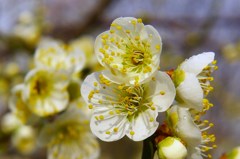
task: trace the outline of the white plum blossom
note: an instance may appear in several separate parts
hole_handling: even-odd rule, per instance
[[[26,104],[31,112],[35,114],[35,115],[42,116],[42,117],[52,115],[64,110],[67,106],[69,100],[69,96],[67,90],[67,88],[69,81],[67,74],[50,70],[40,69],[34,69],[29,72],[25,78],[23,89],[24,89],[22,92],[23,100]]]
[[[84,101],[82,101],[82,104],[71,104],[65,112],[57,117],[53,122],[49,123],[42,128],[39,135],[38,142],[40,146],[46,146],[48,153],[48,159],[95,159],[99,157],[100,151],[99,145],[96,139],[90,131],[89,126],[89,116],[85,114],[86,113],[81,110],[84,109],[83,105],[86,106]]]
[[[98,59],[101,64],[110,70],[104,74],[107,78],[118,83],[128,83],[132,84],[137,83],[141,83],[152,76],[157,70],[159,66],[160,62],[160,56],[162,48],[162,43],[161,38],[156,29],[149,25],[144,25],[141,19],[137,19],[132,17],[122,17],[114,20],[111,25],[110,30],[104,32],[97,37],[95,43],[95,52]]]
[[[158,112],[163,112],[167,110],[170,106],[174,100],[176,91],[173,83],[170,78],[166,73],[162,72],[156,72],[152,78],[152,79],[143,84],[139,85],[134,85],[118,84],[111,81],[106,78],[102,72],[95,72],[86,77],[82,85],[81,89],[81,93],[86,102],[89,104],[89,108],[93,110],[93,114],[91,120],[90,126],[93,133],[99,138],[104,141],[113,141],[121,139],[125,134],[131,139],[135,141],[140,141],[145,139],[151,135],[155,132],[159,124],[156,120]]]
[[[189,108],[193,108],[199,111],[203,110],[203,103],[204,95],[206,95],[214,88],[210,86],[210,81],[214,80],[212,76],[211,78],[211,74],[217,67],[215,66],[216,62],[215,60],[214,62],[214,53],[212,52],[206,52],[201,54],[193,56],[190,58],[186,60],[174,71],[173,76],[173,80],[175,84],[177,93],[177,97],[176,98],[178,101],[180,106],[185,106]]]

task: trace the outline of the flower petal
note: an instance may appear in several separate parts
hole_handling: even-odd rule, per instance
[[[194,75],[198,75],[206,66],[212,62],[213,62],[215,54],[212,52],[206,52],[193,56],[190,58],[184,61],[180,66],[180,68],[186,72],[196,74]]]
[[[118,92],[115,91],[115,87],[117,89],[118,84],[113,83],[107,79],[103,76],[103,72],[96,72],[91,74],[86,77],[82,84],[81,89],[81,94],[84,100],[89,104],[93,104],[99,106],[100,108],[102,104],[104,106],[111,105],[111,100],[115,100],[117,96]],[[107,101],[101,104],[102,100]],[[108,102],[109,100],[109,103],[105,103]]]
[[[193,148],[189,148],[188,150],[188,154],[187,159],[203,159],[203,158],[199,149],[196,149],[195,147]]]
[[[127,114],[121,114],[123,113],[117,114],[117,113],[113,104],[113,102],[118,102],[117,99],[118,95],[117,88],[118,84],[112,83],[103,77],[102,72],[95,72],[86,77],[86,78],[83,83],[81,89],[81,93],[85,101],[89,104],[90,104],[89,107],[93,107],[94,111],[93,115],[92,116],[90,126],[93,133],[99,138],[104,141],[113,141],[117,140],[121,138],[125,135],[128,128]]]
[[[110,142],[111,141],[115,141],[121,139],[126,133],[127,128],[128,130],[129,125],[128,120],[127,122],[126,116],[116,115],[111,115],[110,110],[107,108],[104,109],[106,110],[99,111],[99,110],[94,112],[92,118],[91,117],[90,127],[94,135],[95,135],[99,138],[104,141]],[[103,118],[105,119],[101,119],[101,116],[105,117]]]
[[[145,29],[147,33],[146,40],[149,40],[151,44],[151,50],[153,54],[153,55],[157,55],[156,57],[154,57],[152,58],[157,58],[157,57],[158,55],[158,57],[158,59],[160,55],[162,50],[162,40],[158,32],[155,28],[150,25],[145,25]],[[149,35],[152,35],[150,38]],[[143,39],[143,36],[142,37]]]
[[[202,111],[203,103],[202,105],[203,95],[203,91],[197,78],[195,74],[185,72],[185,78],[183,82],[177,87],[177,98],[180,98],[180,102],[184,104],[183,105],[188,107],[189,108],[193,108],[200,111],[201,109]]]
[[[140,113],[137,117],[133,119],[130,125],[130,129],[127,132],[127,136],[131,139],[135,141],[141,141],[147,138],[153,134],[156,130],[157,129],[159,124],[156,120],[158,113],[157,111],[149,110],[149,109],[145,111]]]
[[[175,130],[179,137],[186,143],[187,143],[188,147],[196,147],[200,145],[201,143],[202,135],[201,137],[201,132],[197,125],[194,122],[192,117],[187,108],[183,108],[177,105],[174,105],[170,110],[170,115],[176,113],[177,113],[177,118],[178,120],[176,124],[176,130]]]
[[[148,89],[147,90],[147,97],[151,98],[153,99],[151,99],[153,103],[157,108],[158,112],[162,112],[167,110],[170,107],[174,100],[176,94],[176,90],[174,85],[170,77],[164,72],[162,72],[158,71],[154,76],[151,81],[145,84]]]
[[[110,29],[110,30],[114,30],[118,36],[125,38],[126,38],[126,32],[124,31],[129,30],[130,32],[130,34],[132,37],[133,38],[138,35],[139,35],[139,34],[144,28],[144,24],[141,22],[139,23],[136,18],[130,17],[122,17],[115,19],[112,23]]]

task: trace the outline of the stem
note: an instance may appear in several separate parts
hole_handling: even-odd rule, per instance
[[[154,145],[154,140],[153,136],[152,136],[148,138],[143,141],[142,157],[142,159],[153,159],[155,151],[156,151],[156,149]]]

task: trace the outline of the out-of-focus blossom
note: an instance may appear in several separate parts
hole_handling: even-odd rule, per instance
[[[48,154],[48,159],[93,159],[98,158],[100,152],[98,143],[94,136],[91,133],[89,129],[89,116],[85,114],[82,110],[83,107],[80,107],[73,104],[64,113],[59,116],[51,123],[49,123],[42,128],[40,135],[38,140],[40,145],[47,146]],[[84,103],[80,104],[84,106]]]
[[[12,138],[12,143],[13,145],[20,153],[25,154],[29,154],[31,153],[35,150],[36,146],[36,133],[34,129],[30,126],[26,126],[24,125],[20,127],[19,128],[13,135]]]
[[[156,120],[158,112],[164,112],[169,108],[173,101],[175,97],[175,88],[170,78],[167,74],[162,72],[158,72],[153,76],[151,80],[141,85],[128,86],[125,83],[121,84],[117,84],[112,82],[105,78],[102,72],[97,72],[88,76],[84,81],[81,88],[81,92],[83,97],[88,104],[90,109],[93,109],[93,113],[90,124],[92,132],[98,137],[102,140],[107,141],[111,141],[118,140],[126,134],[130,138],[135,141],[143,140],[153,134],[156,130],[158,126],[158,122]]]
[[[19,17],[19,22],[15,27],[13,31],[13,34],[18,37],[25,41],[27,44],[34,45],[37,43],[40,38],[41,34],[41,30],[39,24],[40,23],[36,21],[36,17],[31,13],[26,11],[22,13],[21,13]]]
[[[67,88],[69,81],[67,74],[63,73],[64,72],[42,69],[34,69],[29,72],[25,78],[24,85],[22,93],[22,97],[24,101],[27,105],[30,111],[39,116],[47,116],[52,115],[64,110],[67,106],[69,99],[69,95],[67,91]]]
[[[83,79],[89,74],[96,71],[100,71],[104,70],[104,68],[98,61],[94,53],[94,39],[90,36],[84,35],[86,36],[83,36],[70,42],[70,45],[83,51],[86,57],[86,61],[85,66],[84,66],[82,71],[79,72],[79,74],[75,74],[75,76],[81,77],[81,79]]]
[[[18,118],[12,113],[8,113],[4,115],[1,122],[1,130],[5,133],[11,133],[18,129],[22,124]]]
[[[86,57],[86,65],[92,65],[98,63],[96,56],[95,58],[94,49],[94,39],[90,36],[83,36],[75,40],[71,41],[71,46],[73,46],[80,49],[81,50],[82,50]]]
[[[225,45],[222,49],[222,51],[221,49],[224,58],[230,62],[239,61],[240,59],[240,40],[239,42]]]
[[[59,71],[59,70],[67,72],[71,75],[73,75],[77,73],[82,70],[85,65],[86,61],[85,55],[81,49],[75,45],[66,45],[60,41],[58,41],[51,39],[46,39],[41,42],[41,43],[35,54],[35,56],[34,61],[37,68],[51,69]]]
[[[179,103],[180,106],[185,106],[189,108],[193,108],[199,111],[203,110],[203,99],[212,89],[213,91],[213,87],[211,87],[210,83],[213,79],[213,77],[211,77],[211,73],[218,67],[215,66],[216,62],[215,60],[214,62],[214,53],[210,52],[206,52],[198,55],[196,55],[184,61],[173,73],[172,77],[176,87],[177,92],[177,96],[176,98]]]
[[[118,18],[113,21],[111,25],[110,30],[105,32],[101,34],[96,38],[95,45],[95,51],[98,59],[101,64],[110,70],[105,74],[109,79],[118,83],[128,83],[132,84],[137,83],[142,83],[153,75],[157,70],[159,66],[160,61],[160,57],[162,46],[161,38],[157,31],[152,26],[148,25],[144,26],[141,19],[138,19],[130,17],[125,17],[121,18]]]

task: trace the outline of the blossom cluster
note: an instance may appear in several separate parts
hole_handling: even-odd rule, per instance
[[[212,72],[217,69],[216,62],[214,59],[215,54],[212,52],[205,52],[194,56],[186,60],[175,69],[167,71],[160,71],[160,57],[162,49],[162,41],[160,36],[156,29],[149,25],[144,25],[141,19],[129,17],[122,17],[114,20],[111,25],[109,30],[104,32],[97,37],[95,43],[95,53],[99,62],[106,70],[95,72],[87,76],[83,82],[81,88],[81,93],[88,106],[92,111],[90,123],[90,127],[93,133],[100,139],[107,142],[119,140],[126,135],[131,139],[135,141],[142,141],[154,135],[155,140],[156,158],[165,159],[196,159],[206,157],[211,158],[211,155],[205,152],[217,146],[211,143],[215,141],[215,136],[205,131],[214,125],[206,120],[201,120],[201,117],[213,106],[206,97],[213,88],[211,85],[212,77]],[[158,122],[157,116],[163,116],[166,115],[165,121]]]
[[[193,56],[179,64],[176,69],[166,70],[161,70],[160,65],[162,46],[162,40],[157,30],[152,25],[144,25],[141,19],[130,17],[122,17],[114,20],[111,25],[109,30],[98,35],[93,45],[88,38],[71,41],[67,44],[61,41],[45,38],[39,41],[40,37],[36,34],[29,40],[38,44],[31,69],[25,76],[24,81],[13,88],[9,102],[10,113],[4,116],[1,125],[5,133],[13,133],[12,144],[20,151],[25,154],[32,153],[37,146],[47,147],[48,159],[93,159],[98,158],[100,153],[99,144],[95,136],[104,141],[109,142],[119,140],[125,136],[134,141],[150,140],[153,145],[153,151],[148,158],[161,159],[200,159],[205,157],[212,158],[208,151],[216,147],[214,134],[210,134],[206,131],[214,125],[202,117],[213,105],[207,98],[212,89],[211,83],[214,79],[212,75],[213,71],[217,69],[214,52],[206,52]],[[26,15],[23,22],[30,25],[33,31],[40,30],[31,25],[32,18]],[[19,34],[21,38],[26,37]],[[92,56],[94,51],[96,56]]]
[[[86,39],[82,39],[73,41],[68,44],[48,38],[46,38],[41,40],[38,47],[35,52],[32,69],[26,74],[23,83],[16,85],[12,90],[12,94],[9,101],[9,107],[11,112],[4,117],[4,121],[2,121],[2,128],[7,133],[13,132],[13,144],[21,153],[26,154],[31,153],[39,146],[43,146],[47,148],[49,159],[93,159],[99,157],[99,146],[98,142],[89,129],[89,125],[90,113],[80,94],[81,78],[83,75],[83,70],[92,59],[92,56],[86,53],[89,49],[81,46],[87,44]]]

